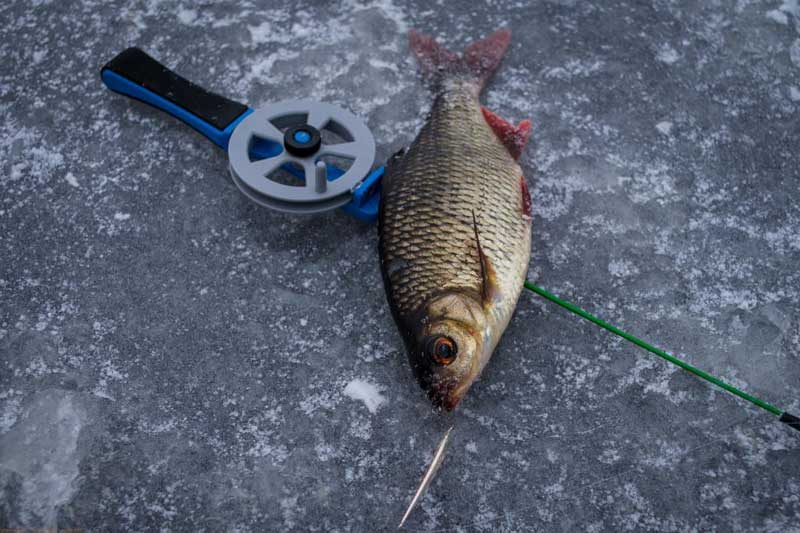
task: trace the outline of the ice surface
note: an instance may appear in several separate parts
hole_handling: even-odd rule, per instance
[[[227,176],[225,155],[186,126],[103,88],[99,67],[126,46],[138,45],[194,82],[254,106],[295,97],[325,99],[361,114],[375,134],[381,161],[412,140],[432,101],[406,49],[404,31],[416,26],[456,49],[504,25],[515,33],[507,59],[482,98],[488,107],[511,122],[531,118],[534,132],[521,160],[533,194],[534,230],[530,277],[552,291],[781,407],[800,412],[800,127],[800,9],[796,0],[709,2],[452,1],[350,0],[341,3],[145,1],[137,2],[0,2],[0,454],[0,527],[78,527],[90,531],[382,531],[396,526],[442,433],[455,420],[452,444],[437,478],[408,524],[416,531],[791,531],[800,517],[800,442],[789,428],[527,293],[486,371],[451,419],[433,412],[413,377],[385,300],[376,253],[376,231],[339,213],[295,218],[257,208],[240,195]]]
[[[6,487],[14,486],[18,489],[9,495],[8,501],[11,512],[5,519],[20,523],[35,524],[54,524],[59,507],[70,502],[77,488],[76,483],[82,451],[78,449],[78,438],[85,421],[86,415],[71,393],[59,390],[45,390],[33,396],[31,403],[14,426],[0,437],[0,479],[4,479]]]

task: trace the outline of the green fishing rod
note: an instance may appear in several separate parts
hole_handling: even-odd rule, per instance
[[[535,285],[528,281],[524,281],[524,287],[548,300],[573,313],[626,340],[665,360],[726,391],[753,404],[779,418],[779,421],[800,432],[800,418],[789,413],[739,389],[708,373],[606,322],[571,303],[564,300]]]

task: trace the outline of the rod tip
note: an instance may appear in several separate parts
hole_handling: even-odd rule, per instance
[[[784,412],[780,418],[780,422],[784,423],[796,430],[800,431],[800,417],[795,416],[788,413],[789,412]]]

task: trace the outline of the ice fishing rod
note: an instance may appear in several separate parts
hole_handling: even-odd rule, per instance
[[[127,48],[103,66],[100,73],[103,83],[111,90],[143,102],[169,114],[190,126],[228,153],[230,176],[238,189],[256,204],[285,213],[302,214],[318,213],[338,208],[362,221],[371,222],[377,219],[380,185],[384,167],[375,165],[376,147],[374,137],[364,121],[349,111],[329,103],[306,99],[277,102],[255,109],[207,90],[178,75],[138,48]]]
[[[769,403],[743,391],[708,373],[608,323],[573,304],[558,297],[526,280],[523,284],[525,288],[535,293],[569,311],[616,335],[673,364],[718,387],[746,401],[775,416],[779,417],[779,421],[800,432],[800,418],[789,413]]]

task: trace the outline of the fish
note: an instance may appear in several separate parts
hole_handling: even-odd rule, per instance
[[[480,93],[501,62],[511,40],[511,31],[503,28],[468,46],[461,55],[449,51],[429,36],[412,29],[408,35],[409,48],[415,55],[422,75],[432,90],[434,98],[428,118],[407,150],[393,157],[385,171],[378,223],[380,264],[388,305],[404,343],[413,374],[434,406],[452,412],[485,368],[514,311],[527,274],[531,244],[531,199],[519,160],[531,132],[531,121],[524,120],[515,126],[479,104]]]

